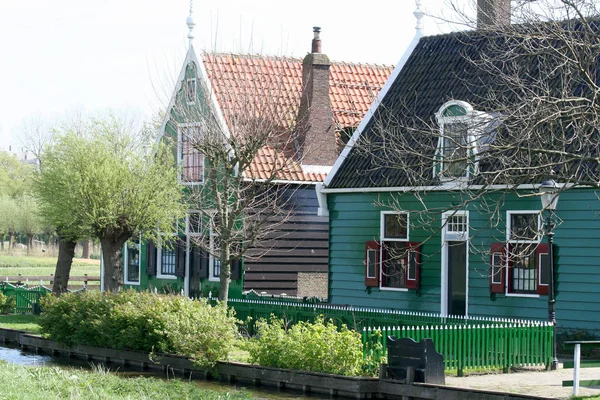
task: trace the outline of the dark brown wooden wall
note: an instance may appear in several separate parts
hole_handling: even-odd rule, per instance
[[[328,217],[317,217],[318,204],[314,186],[309,186],[290,189],[294,205],[294,215],[281,226],[277,234],[279,238],[264,244],[270,250],[257,260],[244,259],[244,290],[252,289],[258,292],[266,292],[270,294],[279,294],[284,293],[291,295],[297,295],[297,272],[315,272],[328,273],[328,268],[329,232]]]

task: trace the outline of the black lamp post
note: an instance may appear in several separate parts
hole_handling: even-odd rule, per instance
[[[544,223],[544,232],[548,239],[549,273],[548,302],[548,321],[553,325],[553,358],[551,366],[551,370],[556,370],[558,364],[557,353],[556,330],[555,298],[554,281],[554,256],[553,241],[555,224],[554,221],[554,215],[559,197],[559,188],[554,180],[545,180],[539,187],[542,206],[542,210],[548,210],[546,221]]]

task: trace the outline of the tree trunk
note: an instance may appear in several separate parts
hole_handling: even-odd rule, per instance
[[[33,235],[27,235],[28,239],[27,255],[29,255],[33,245]]]
[[[83,259],[89,259],[90,257],[90,241],[91,240],[87,239],[83,241],[82,246],[83,247],[82,256]]]
[[[9,234],[9,238],[8,245],[9,251],[11,251],[13,247],[14,232],[10,231],[9,230],[8,236]]]
[[[67,292],[71,266],[75,251],[76,241],[65,239],[60,239],[59,244],[58,260],[56,266],[52,291],[54,295],[59,296],[63,293]]]
[[[104,269],[104,291],[116,293],[122,289],[124,276],[122,258],[122,253],[123,247],[128,238],[122,234],[115,237],[111,236],[100,239]]]
[[[4,251],[5,248],[4,243],[4,238],[5,234],[3,233],[1,234],[0,235],[0,250]]]
[[[231,279],[231,267],[229,261],[230,252],[226,245],[222,243],[222,247],[220,257],[221,261],[220,274],[220,280],[218,300],[227,305],[229,287]]]

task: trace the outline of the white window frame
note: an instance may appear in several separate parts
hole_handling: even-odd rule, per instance
[[[184,171],[183,158],[183,133],[182,131],[186,128],[194,128],[198,127],[201,131],[205,131],[206,126],[202,123],[183,123],[177,125],[177,163],[179,170],[178,179],[180,184],[190,186],[200,185],[204,184],[205,178],[205,172],[206,162],[204,154],[200,153],[202,160],[201,164],[202,168],[202,172],[200,177],[198,181],[185,181],[183,178]]]
[[[138,281],[129,281],[128,278],[129,267],[128,256],[129,250],[126,242],[124,248],[124,261],[125,265],[124,272],[124,283],[128,285],[140,285],[141,283],[141,234],[137,239],[136,245],[138,249],[138,277],[139,275]]]
[[[177,268],[177,250],[173,249],[175,252],[175,266],[173,274],[162,274],[162,240],[161,236],[165,234],[159,233],[159,239],[157,247],[156,273],[156,277],[160,279],[177,279],[175,272]],[[177,229],[173,228],[176,230],[171,234],[178,236]],[[174,227],[179,227],[178,226],[178,221],[175,221]]]
[[[379,288],[383,291],[387,291],[408,292],[409,288],[398,288],[383,286],[384,278],[385,261],[383,257],[383,251],[385,246],[385,242],[404,242],[408,244],[410,236],[410,216],[409,212],[403,211],[380,211],[380,250],[379,258],[380,262],[379,274]],[[385,238],[385,215],[398,215],[402,214],[406,215],[406,238]],[[408,270],[406,274],[408,275]]]
[[[441,265],[441,288],[440,293],[441,315],[448,316],[448,283],[449,279],[448,266],[448,241],[465,241],[467,246],[466,253],[465,290],[466,301],[465,308],[465,316],[469,316],[469,267],[470,249],[469,230],[470,218],[469,211],[465,210],[455,210],[442,213],[442,242]],[[456,216],[465,217],[465,231],[459,232],[448,230],[448,219]]]
[[[188,78],[186,79],[185,92],[185,96],[187,105],[191,105],[195,104],[197,96],[197,79],[195,78]],[[190,87],[194,88],[193,89],[192,92],[193,96],[192,100],[190,100]],[[189,86],[191,82],[192,86]]]
[[[490,115],[486,113],[473,110],[472,106],[466,102],[458,100],[450,100],[442,105],[435,115],[440,131],[435,156],[436,161],[433,166],[433,177],[439,177],[441,182],[462,182],[467,181],[473,176],[478,174],[479,166],[479,140],[486,125],[490,123],[492,119]],[[464,175],[453,177],[443,175],[444,167],[444,142],[446,138],[444,132],[446,125],[461,123],[467,125],[467,158],[472,159],[472,163],[467,162]],[[465,111],[465,115],[459,116],[445,116],[444,111],[453,106],[462,107]]]
[[[202,221],[202,212],[198,210],[188,210],[186,214],[185,228],[185,232],[186,236],[202,236],[203,234],[202,230],[203,226]],[[198,216],[199,226],[197,231],[195,230],[190,229],[190,214],[197,214]]]
[[[510,244],[521,244],[526,243],[537,244],[541,244],[541,234],[540,230],[542,221],[541,220],[541,213],[537,210],[510,210],[506,212],[506,242],[507,244],[505,262],[505,282],[509,283],[510,275]],[[519,240],[511,239],[511,234],[512,228],[511,223],[512,219],[511,217],[516,214],[520,214],[537,215],[538,221],[537,220],[538,231],[536,235],[536,239],[532,240],[521,239]],[[519,293],[509,292],[508,283],[505,288],[505,296],[510,297],[537,298],[541,296],[536,293]],[[535,250],[532,257],[536,257]]]

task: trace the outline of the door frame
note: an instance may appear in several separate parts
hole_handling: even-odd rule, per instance
[[[469,249],[470,245],[469,234],[469,211],[447,211],[442,213],[441,228],[442,254],[441,252],[441,280],[440,303],[441,307],[440,311],[443,316],[448,316],[448,284],[449,280],[448,273],[448,241],[462,241],[466,242],[465,279],[465,316],[468,316],[469,306]],[[448,218],[452,216],[465,216],[466,220],[466,231],[460,232],[448,232]]]

